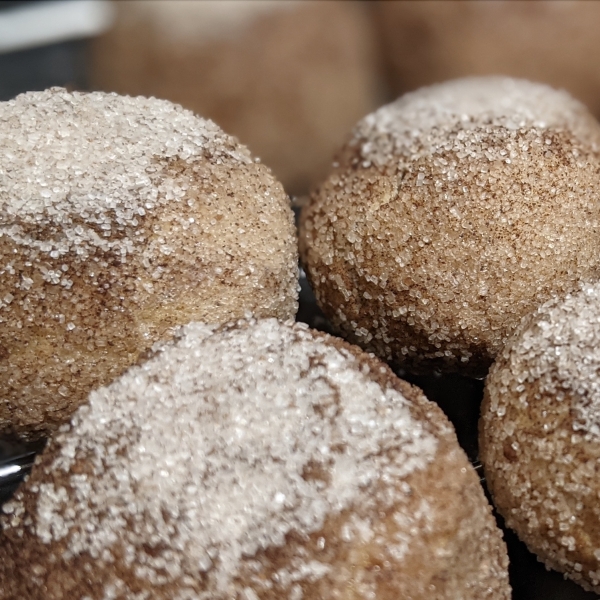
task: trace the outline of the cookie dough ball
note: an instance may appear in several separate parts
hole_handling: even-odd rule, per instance
[[[581,279],[598,279],[600,236],[600,159],[600,127],[583,106],[566,94],[526,81],[492,77],[457,80],[410,93],[359,122],[327,180],[313,195],[302,217],[301,254],[320,306],[343,336],[388,360],[395,361],[416,372],[437,369],[482,376],[520,319],[555,294],[573,291]]]
[[[534,79],[567,90],[591,109],[595,115],[600,116],[600,74],[595,57],[600,53],[600,40],[597,29],[600,18],[600,6],[597,2],[541,0],[534,2],[489,0],[485,2],[460,1],[398,2],[378,2],[375,11],[389,69],[391,87],[399,94],[423,86],[453,78],[477,75],[500,74]]]
[[[600,287],[597,283],[563,299],[550,301],[523,322],[514,338],[507,345],[490,371],[486,384],[480,427],[480,452],[489,488],[499,511],[524,542],[550,567],[562,572],[585,588],[600,593],[600,518],[598,466],[600,458]]]
[[[25,94],[0,105],[0,394],[0,431],[33,437],[48,432],[64,422],[94,387],[111,382],[157,341],[171,336],[173,327],[194,320],[219,323],[251,313],[265,317],[292,318],[297,308],[297,253],[292,211],[285,193],[266,167],[256,164],[247,149],[210,122],[166,101],[94,93],[90,95],[56,90]]]
[[[333,155],[355,122],[380,104],[378,66],[372,22],[363,6],[355,2],[338,2],[277,0],[207,0],[192,2],[188,0],[134,0],[115,2],[117,13],[115,27],[92,43],[90,71],[91,84],[95,89],[167,98],[214,120],[227,131],[237,136],[272,169],[290,193],[307,194],[309,186],[325,176]]]
[[[185,327],[181,339],[140,367],[135,367],[109,387],[96,391],[53,440],[14,499],[3,507],[0,559],[0,600],[54,600],[71,597],[99,600],[109,597],[131,600],[151,596],[153,600],[209,598],[286,599],[341,598],[395,600],[509,599],[506,549],[477,478],[443,413],[415,387],[397,379],[386,365],[342,341],[290,323],[266,320],[215,331],[196,323]]]

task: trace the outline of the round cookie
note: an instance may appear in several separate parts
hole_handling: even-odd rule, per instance
[[[415,372],[440,369],[482,377],[520,318],[557,293],[566,293],[576,288],[578,281],[598,278],[600,231],[600,177],[600,127],[583,106],[566,94],[538,84],[506,78],[488,77],[453,81],[408,94],[362,120],[339,155],[327,180],[316,190],[302,216],[300,236],[301,255],[315,294],[324,312],[344,337]]]
[[[66,420],[93,388],[111,381],[133,363],[158,340],[170,337],[173,327],[190,321],[225,322],[249,312],[262,317],[293,318],[297,307],[297,253],[292,211],[283,189],[265,166],[256,163],[248,150],[214,124],[166,101],[95,93],[83,94],[56,89],[22,95],[0,106],[0,420],[0,433],[10,431],[26,437],[47,433]]]
[[[115,27],[91,43],[90,80],[94,89],[166,98],[214,120],[244,143],[271,168],[291,194],[306,194],[312,185],[326,175],[333,154],[355,122],[380,104],[377,44],[368,8],[356,2],[325,2],[310,0],[201,0],[137,0],[116,2]]]
[[[524,321],[498,358],[487,378],[480,427],[480,454],[490,492],[499,511],[528,547],[542,559],[548,567],[558,570],[587,589],[600,593],[600,517],[598,467],[600,458],[600,287],[597,283],[563,299],[548,302]]]
[[[425,2],[375,2],[375,14],[388,70],[390,87],[398,94],[427,85],[459,77],[494,74],[533,79],[567,91],[586,104],[596,116],[600,116],[600,71],[592,57],[600,54],[600,38],[597,34],[597,24],[600,19],[599,3],[579,0],[559,1],[554,0],[473,2],[468,0]]]
[[[68,596],[90,599],[152,600],[350,598],[463,600],[509,599],[506,549],[478,480],[443,413],[417,389],[396,378],[386,365],[342,341],[310,330],[304,325],[269,320],[218,329],[196,324],[186,326],[176,343],[102,390],[92,392],[90,399],[52,441],[13,500],[3,507],[0,559],[0,600],[59,600]]]

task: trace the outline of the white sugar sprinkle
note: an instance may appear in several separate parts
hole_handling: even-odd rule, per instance
[[[584,106],[566,93],[541,84],[505,77],[473,77],[433,85],[407,94],[367,116],[357,125],[354,135],[356,141],[361,143],[362,155],[365,160],[378,164],[388,164],[390,154],[409,157],[414,161],[417,155],[440,151],[455,140],[448,139],[448,132],[458,127],[463,130],[456,138],[463,143],[465,152],[469,151],[470,130],[480,127],[494,128],[499,127],[514,131],[524,128],[533,128],[542,131],[548,129],[566,129],[582,140],[590,141],[597,148],[600,141],[596,129],[587,127],[590,118]]]
[[[573,431],[596,441],[600,441],[600,285],[584,285],[579,292],[551,300],[526,319],[502,355],[508,362],[507,367],[511,376],[494,376],[494,385],[506,392],[494,394],[493,411],[506,413],[506,405],[511,397],[506,382],[516,382],[516,392],[522,392],[527,384],[535,383],[547,402],[561,402],[566,393],[572,396]]]
[[[36,523],[32,526],[42,543],[63,540],[66,561],[88,552],[104,565],[104,557],[120,545],[143,579],[176,581],[208,575],[215,595],[229,591],[242,561],[269,548],[283,546],[287,534],[293,531],[303,536],[319,531],[328,517],[337,515],[357,502],[362,506],[400,506],[403,501],[397,482],[431,463],[438,444],[423,422],[412,417],[409,402],[396,390],[380,386],[351,352],[323,340],[302,325],[282,324],[273,319],[215,333],[207,325],[186,325],[178,342],[109,386],[91,394],[89,404],[76,413],[69,431],[59,434],[50,449],[56,457],[45,473],[62,473],[50,483],[38,486]],[[297,556],[292,570],[279,576],[289,578],[290,590],[298,581],[319,579],[329,570],[326,565]],[[348,534],[371,540],[373,524],[348,522]],[[23,513],[13,500],[12,513]],[[403,543],[410,544],[409,533]]]
[[[548,302],[524,320],[491,369],[486,385],[481,427],[481,454],[490,490],[500,513],[505,517],[506,522],[547,566],[558,570],[590,591],[600,593],[600,532],[597,526],[600,516],[598,478],[598,458],[600,454],[600,284],[585,285],[577,292]]]
[[[77,254],[87,255],[95,247],[107,250],[117,247],[125,254],[134,246],[125,239],[105,239],[111,231],[133,223],[136,215],[141,215],[160,204],[181,200],[186,193],[175,181],[166,179],[159,186],[154,180],[158,160],[184,160],[205,155],[241,163],[252,163],[251,155],[215,124],[169,102],[152,98],[134,98],[96,92],[85,94],[54,88],[45,91],[22,94],[13,100],[0,104],[0,146],[4,150],[0,166],[0,235],[8,235],[15,243],[37,249],[56,259],[77,247]],[[28,226],[39,226],[41,221],[59,227],[63,233],[56,239],[44,240],[28,236]],[[42,127],[46,123],[52,123],[54,127]]]

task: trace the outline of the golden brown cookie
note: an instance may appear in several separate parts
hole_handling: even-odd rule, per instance
[[[480,424],[480,452],[489,488],[499,511],[519,536],[548,566],[561,572],[587,589],[600,593],[600,519],[598,466],[600,461],[600,286],[595,284],[562,299],[550,301],[525,320],[494,365],[487,380]]]
[[[300,244],[302,258],[319,303],[336,328],[347,339],[413,371],[447,370],[482,376],[520,319],[553,295],[573,291],[581,280],[598,279],[600,239],[600,127],[583,106],[566,94],[538,84],[506,78],[489,77],[458,80],[426,88],[404,96],[361,120],[341,152],[328,178],[313,195],[301,218]]]
[[[297,309],[297,252],[292,213],[285,192],[266,167],[256,163],[247,149],[212,123],[166,101],[95,93],[81,94],[55,89],[25,94],[0,106],[0,432],[12,431],[25,436],[41,435],[63,423],[94,387],[108,383],[140,358],[156,341],[170,337],[173,327],[192,321],[225,322],[250,312],[258,316],[292,318]]]
[[[0,552],[0,600],[60,600],[65,598],[182,600],[239,598],[253,600],[337,598],[344,599],[509,600],[506,549],[478,480],[443,413],[417,389],[396,378],[386,365],[340,340],[309,330],[306,326],[269,320],[218,329],[196,324],[186,325],[177,341],[109,386],[97,391],[52,441],[13,500],[3,506]]]

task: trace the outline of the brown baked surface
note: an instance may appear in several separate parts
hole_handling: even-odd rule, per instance
[[[225,322],[249,312],[262,317],[292,318],[297,310],[297,251],[292,212],[283,189],[265,166],[255,163],[248,150],[213,124],[165,101],[100,94],[72,94],[57,89],[27,94],[0,105],[0,141],[2,145],[0,195],[0,431],[35,437],[49,432],[65,421],[92,389],[110,382],[138,360],[156,341],[170,337],[173,327],[192,321]]]
[[[52,441],[13,500],[4,506],[0,552],[1,600],[57,600],[70,596],[100,600],[109,588],[122,600],[145,598],[172,600],[199,598],[317,598],[509,599],[506,549],[477,478],[442,411],[414,387],[396,378],[386,365],[342,341],[300,326],[269,320],[215,331],[195,324],[186,327],[176,343],[108,387],[91,394],[90,401]],[[224,445],[217,453],[215,440]]]
[[[588,286],[567,298],[552,300],[525,320],[493,366],[487,380],[480,424],[480,452],[489,488],[499,512],[505,517],[507,524],[547,566],[562,572],[586,589],[600,593],[600,508],[598,504],[598,467],[600,456],[600,386],[598,375],[600,368],[600,286]]]
[[[600,127],[584,107],[566,94],[538,84],[506,78],[492,77],[456,80],[410,93],[359,122],[326,181],[313,194],[301,217],[300,242],[301,257],[321,309],[344,338],[414,372],[455,371],[484,377],[493,359],[521,318],[555,294],[563,294],[576,288],[580,280],[597,280],[600,236],[600,162],[598,158]]]

